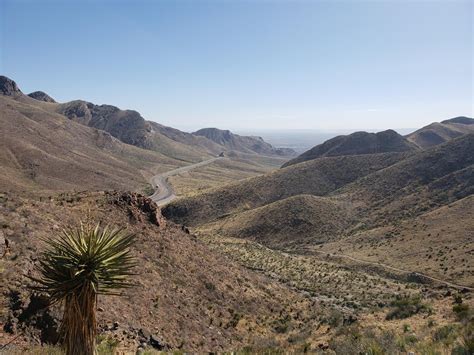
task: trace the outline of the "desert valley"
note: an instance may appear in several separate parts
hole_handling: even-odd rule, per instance
[[[61,305],[49,306],[47,296],[30,289],[45,243],[66,228],[79,223],[99,223],[122,227],[136,236],[130,252],[137,261],[132,278],[134,285],[119,296],[98,297],[98,353],[221,353],[422,354],[472,354],[474,347],[474,119],[462,116],[434,122],[403,136],[391,129],[374,133],[360,132],[334,137],[298,155],[294,150],[272,146],[259,137],[238,135],[228,130],[205,128],[189,133],[145,119],[138,112],[79,100],[60,103],[43,91],[24,94],[13,78],[0,76],[0,273],[2,277],[0,311],[0,354],[61,354],[58,343]]]

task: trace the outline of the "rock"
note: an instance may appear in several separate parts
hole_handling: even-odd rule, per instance
[[[119,195],[114,193],[112,202],[120,206],[127,208],[129,215],[131,220],[135,222],[143,222],[145,219],[154,224],[158,226],[164,226],[165,221],[161,214],[160,210],[154,201],[149,198],[137,193],[126,192]]]
[[[37,100],[47,102],[56,103],[56,101],[54,99],[44,92],[40,91],[36,91],[28,94],[28,96]]]
[[[0,94],[7,96],[18,96],[23,95],[23,94],[14,81],[4,76],[0,76]]]
[[[151,333],[145,329],[141,328],[140,328],[138,332],[138,336],[139,336],[141,340],[146,341],[151,338]]]
[[[329,349],[329,344],[325,342],[324,343],[320,343],[318,344],[318,348],[322,350],[326,350]]]
[[[164,347],[160,340],[154,335],[151,335],[149,339],[149,344],[153,347],[158,350],[163,350]]]

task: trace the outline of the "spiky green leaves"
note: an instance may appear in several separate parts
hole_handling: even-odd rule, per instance
[[[132,275],[131,270],[136,264],[130,253],[130,247],[134,240],[134,235],[127,234],[121,229],[112,229],[98,225],[94,228],[86,227],[82,224],[78,228],[64,230],[57,239],[45,240],[47,248],[40,259],[39,264],[40,278],[33,278],[38,284],[34,289],[49,293],[52,302],[61,301],[67,296],[75,293],[79,293],[85,288],[92,288],[96,294],[117,294],[117,290],[132,286],[127,276]]]

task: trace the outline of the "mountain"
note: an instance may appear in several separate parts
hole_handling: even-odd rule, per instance
[[[422,149],[426,149],[446,142],[452,139],[474,131],[474,119],[462,116],[446,120],[445,120],[440,123],[436,122],[422,128],[406,136],[407,139],[414,144]]]
[[[38,91],[25,96],[15,82],[7,77],[0,77],[0,116],[2,132],[6,135],[0,144],[3,149],[1,155],[4,168],[0,177],[0,186],[17,191],[39,191],[46,188],[50,190],[113,188],[140,189],[147,185],[146,180],[154,173],[173,169],[191,162],[198,162],[218,155],[224,152],[233,157],[227,164],[225,174],[229,174],[228,168],[235,170],[229,176],[230,180],[256,174],[282,162],[284,158],[274,155],[271,159],[265,156],[230,151],[227,147],[218,144],[202,136],[198,136],[146,120],[138,112],[131,110],[123,110],[111,105],[97,105],[87,101],[79,100],[63,103],[57,103],[46,93]],[[215,174],[219,173],[220,166],[216,168]]]
[[[349,135],[343,135],[330,139],[323,143],[303,153],[296,158],[291,160],[282,166],[285,167],[309,160],[323,157],[349,155],[372,154],[379,153],[416,151],[416,146],[393,130],[387,130],[378,133],[356,132]]]
[[[115,106],[107,105],[96,105],[92,103],[80,100],[76,100],[68,103],[58,105],[56,111],[70,119],[81,124],[108,132],[113,136],[121,140],[122,142],[144,148],[151,148],[151,144],[149,141],[149,136],[152,130],[150,124],[144,120],[138,112],[131,110],[121,110]]]
[[[180,199],[167,205],[163,210],[163,214],[177,222],[193,226],[220,219],[231,214],[263,206],[286,198],[303,194],[308,194],[318,196],[324,196],[341,187],[366,175],[387,167],[405,158],[410,153],[383,153],[352,156],[327,157],[312,160],[285,168],[263,175],[236,182],[217,189],[212,189],[193,197]]]
[[[23,191],[47,193],[53,191],[96,189],[142,189],[147,183],[146,179],[158,165],[180,166],[182,163],[155,152],[144,150],[124,143],[104,131],[85,126],[72,121],[61,115],[45,110],[36,104],[55,105],[38,101],[27,96],[22,97],[23,103],[10,96],[0,95],[0,126],[2,133],[0,144],[0,164],[2,168],[0,175],[0,191]]]
[[[6,96],[15,97],[22,96],[23,94],[21,90],[20,90],[15,82],[7,77],[3,76],[0,76],[0,94]]]
[[[44,92],[42,91],[36,91],[29,94],[28,95],[28,96],[37,100],[47,102],[56,103],[56,101],[50,96]]]
[[[100,339],[107,349],[119,342],[116,352],[158,351],[192,353],[351,353],[382,349],[387,353],[417,351],[424,346],[446,350],[445,344],[431,342],[448,328],[458,331],[455,342],[461,341],[464,324],[453,312],[453,299],[472,304],[469,288],[474,286],[472,251],[474,176],[474,134],[465,134],[428,149],[419,149],[389,130],[383,138],[360,138],[361,148],[349,140],[322,150],[319,157],[255,177],[258,173],[279,167],[284,158],[270,152],[264,142],[256,149],[252,138],[217,132],[211,138],[191,134],[145,120],[138,112],[79,100],[67,103],[54,103],[43,94],[24,95],[14,82],[0,77],[0,226],[0,272],[5,282],[0,283],[0,342],[8,353],[56,351],[52,348],[31,349],[33,344],[47,344],[57,335],[60,306],[46,307],[45,298],[28,290],[45,239],[58,234],[63,227],[98,221],[127,229],[137,237],[131,253],[139,259],[133,288],[124,291],[123,297],[99,297],[98,316]],[[141,190],[151,175],[169,170],[224,152],[225,158],[195,170],[172,176],[167,183],[190,188],[189,194],[161,209],[149,198],[125,190]],[[384,321],[394,310],[394,302],[408,299],[418,313],[407,319]],[[418,341],[408,342],[405,324],[409,324]],[[241,179],[244,168],[251,177],[223,186],[223,182]],[[467,125],[463,118],[442,125]],[[373,330],[383,323],[383,332]],[[203,183],[203,193],[196,187]]]
[[[239,152],[257,154],[283,156],[292,153],[285,149],[276,149],[258,137],[245,137],[234,135],[234,144],[229,144],[216,142],[202,135],[188,133],[150,121],[145,120],[136,110],[124,110],[112,105],[98,105],[87,101],[79,100],[63,103],[58,103],[43,91],[37,91],[25,96],[13,80],[3,76],[0,79],[1,94],[30,105],[34,105],[52,114],[60,114],[77,123],[107,132],[124,143],[148,150],[154,151],[166,156],[171,159],[175,159],[187,162],[197,162],[227,152],[231,153],[234,148]]]
[[[205,137],[214,142],[231,150],[247,153],[269,155],[289,156],[297,154],[292,149],[286,148],[275,148],[270,144],[264,141],[261,137],[251,136],[243,136],[235,134],[227,130],[222,130],[215,128],[203,128],[193,133],[193,135]]]
[[[445,120],[440,123],[447,124],[456,124],[473,125],[474,123],[474,119],[464,116],[459,116],[454,118]]]
[[[184,132],[174,128],[170,127],[154,122],[150,122],[152,128],[164,136],[174,141],[176,141],[186,145],[199,147],[201,146],[216,155],[220,154],[225,148],[222,145],[218,144],[207,138],[202,136],[197,136],[191,133]]]
[[[366,234],[377,235],[379,239],[369,239],[365,243],[379,244],[386,241],[387,236],[380,236],[380,229],[397,230],[403,225],[403,233],[409,235],[411,229],[417,226],[413,221],[459,201],[471,198],[474,191],[474,134],[467,134],[425,151],[355,155],[318,158],[284,168],[272,173],[239,182],[192,197],[177,200],[164,207],[163,215],[179,223],[184,223],[194,227],[201,235],[211,235],[217,238],[238,238],[254,241],[269,247],[295,252],[303,252],[317,248],[336,250],[330,245],[343,245],[347,248],[353,238],[363,239]],[[426,246],[438,251],[451,247],[454,240],[469,244],[469,236],[474,226],[472,219],[457,225],[454,233],[453,223],[458,218],[445,214],[452,219],[443,221],[453,232],[452,236],[445,235],[442,244]],[[457,272],[461,267],[452,261],[449,274],[453,281],[462,280]],[[445,262],[432,267],[433,274],[443,274]],[[403,248],[404,239],[400,238],[392,247]],[[474,286],[474,279],[463,276],[463,280]],[[469,246],[459,255],[466,259]],[[351,253],[361,254],[353,243]],[[415,270],[425,272],[421,262]],[[378,259],[383,263],[384,259],[381,254]]]

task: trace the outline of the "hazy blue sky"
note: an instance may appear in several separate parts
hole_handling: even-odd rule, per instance
[[[107,103],[140,111],[145,118],[183,129],[193,129],[206,126],[236,129],[292,128],[335,129],[416,127],[434,121],[460,115],[473,115],[473,1],[257,1],[190,1],[42,1],[0,0],[0,72],[16,80],[24,92],[43,90],[61,102],[81,98],[97,103]]]

